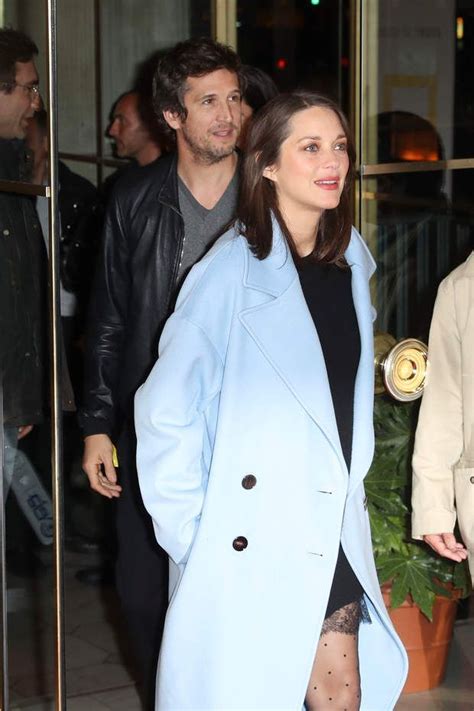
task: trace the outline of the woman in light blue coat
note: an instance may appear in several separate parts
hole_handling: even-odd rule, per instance
[[[250,131],[243,168],[238,220],[189,275],[161,338],[158,362],[136,397],[137,461],[142,498],[153,519],[157,540],[170,556],[171,596],[158,668],[156,706],[159,711],[327,711],[387,711],[394,708],[407,672],[406,655],[384,608],[374,565],[363,480],[372,459],[373,356],[372,312],[368,282],[375,266],[362,239],[351,226],[349,208],[354,151],[346,119],[332,102],[311,92],[277,96],[257,116]]]

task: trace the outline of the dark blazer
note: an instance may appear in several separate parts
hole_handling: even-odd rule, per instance
[[[177,159],[175,155],[167,155],[145,167],[130,168],[115,186],[107,206],[101,255],[91,297],[86,344],[84,405],[79,417],[85,435],[103,433],[113,437],[116,423],[132,417],[134,392],[146,378],[156,359],[158,342],[163,326],[173,307],[177,289],[177,276],[184,235],[184,223],[179,210],[177,171]]]
[[[101,228],[102,212],[97,189],[88,180],[69,169],[63,162],[59,161],[58,167],[59,191],[59,207],[61,219],[60,252],[60,273],[62,285],[66,290],[74,293],[81,299],[85,299],[90,288],[91,278],[93,271],[94,258],[98,251]]]
[[[0,379],[3,383],[3,407],[5,424],[15,426],[38,423],[42,418],[45,390],[45,349],[47,302],[47,258],[42,233],[33,200],[25,195],[0,192]],[[23,146],[19,142],[0,139],[0,179],[19,180]]]

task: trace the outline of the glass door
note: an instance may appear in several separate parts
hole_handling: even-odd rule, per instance
[[[474,2],[448,0],[411,2],[407,0],[367,0],[358,4],[359,30],[358,34],[360,66],[359,87],[360,112],[358,129],[360,164],[359,201],[361,231],[369,243],[378,265],[375,290],[378,313],[378,328],[399,338],[409,336],[426,338],[438,284],[445,275],[464,260],[474,246],[474,215],[470,197],[471,172],[474,167],[474,138],[471,95],[472,77]]]
[[[211,35],[228,29],[228,4],[206,0],[142,1],[118,0],[0,0],[0,27],[12,27],[28,36],[15,39],[25,45],[11,71],[0,75],[0,466],[2,481],[0,497],[0,545],[1,709],[40,706],[45,709],[84,708],[88,703],[121,704],[129,710],[139,708],[113,585],[95,587],[81,581],[77,574],[97,562],[86,550],[110,535],[102,504],[87,487],[81,469],[82,440],[75,421],[74,407],[81,401],[81,353],[87,295],[103,219],[100,185],[108,174],[129,164],[114,153],[107,129],[115,99],[132,88],[143,63],[168,46],[194,35]],[[76,238],[83,195],[94,196],[80,219],[87,217],[86,244]],[[71,248],[80,252],[79,272],[68,268]]]
[[[19,2],[2,2],[2,73],[0,91],[0,189],[1,351],[1,400],[0,417],[2,453],[2,506],[0,511],[2,536],[2,708],[7,709],[32,698],[56,697],[60,708],[64,707],[64,679],[62,621],[62,519],[60,465],[61,455],[61,407],[73,408],[72,394],[64,391],[65,401],[61,402],[61,359],[57,283],[58,256],[55,92],[55,4],[41,0],[33,5]],[[41,148],[41,168],[39,172],[29,140],[29,121],[44,106],[50,106]],[[30,22],[35,26],[35,38],[27,32]]]

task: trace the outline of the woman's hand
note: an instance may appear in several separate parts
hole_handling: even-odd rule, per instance
[[[460,543],[456,539],[453,533],[443,533],[439,534],[431,534],[423,536],[423,540],[437,553],[442,556],[457,562],[460,562],[466,559],[468,554],[466,548]]]

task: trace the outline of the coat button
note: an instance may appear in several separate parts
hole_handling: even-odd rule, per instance
[[[243,551],[248,545],[248,540],[243,536],[238,536],[238,537],[234,539],[232,545],[235,550],[239,552]]]
[[[3,235],[5,236],[9,236],[10,235],[10,231],[8,229],[4,229],[3,231]]]
[[[257,482],[257,481],[256,477],[252,474],[247,474],[242,480],[242,487],[247,490],[254,488]]]
[[[470,483],[474,484],[474,476],[471,476],[470,479]]]

